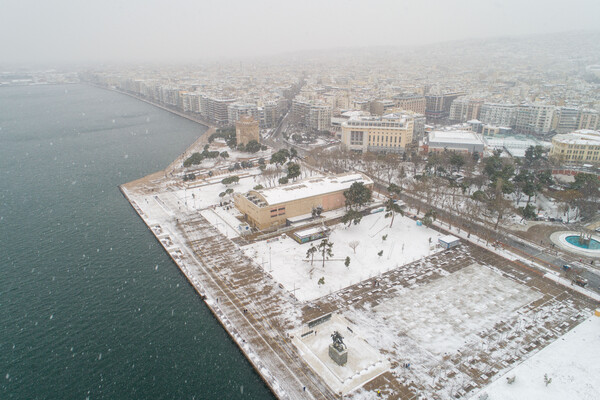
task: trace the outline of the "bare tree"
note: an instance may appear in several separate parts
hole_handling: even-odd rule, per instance
[[[352,241],[348,243],[349,247],[353,249],[355,255],[356,253],[356,249],[360,243],[359,241]]]

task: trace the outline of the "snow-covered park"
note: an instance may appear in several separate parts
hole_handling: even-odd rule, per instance
[[[314,261],[307,257],[307,250],[311,247],[311,243],[299,244],[288,236],[281,236],[276,240],[257,242],[242,248],[246,255],[252,258],[289,291],[294,291],[297,298],[303,302],[315,299],[374,276],[430,255],[441,250],[437,245],[439,233],[424,226],[417,226],[416,221],[409,218],[397,215],[390,229],[390,218],[384,218],[383,213],[369,215],[363,218],[360,224],[348,226],[341,224],[333,226],[329,241],[333,243],[333,256],[323,264],[321,254],[317,251],[314,255]],[[347,268],[344,262],[346,257],[350,257],[350,263]],[[316,247],[321,240],[312,242]],[[357,242],[355,250],[350,246]]]

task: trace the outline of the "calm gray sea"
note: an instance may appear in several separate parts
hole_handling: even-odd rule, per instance
[[[202,126],[121,94],[83,85],[0,87],[0,399],[268,399],[273,397],[257,375],[118,190],[118,185],[141,177],[165,167],[205,130]]]

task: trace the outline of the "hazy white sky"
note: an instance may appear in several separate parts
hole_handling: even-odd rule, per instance
[[[27,0],[0,0],[0,63],[136,62],[140,61],[181,62],[224,57],[239,57],[324,48],[393,45],[414,45],[451,40],[581,30],[599,30],[600,0],[361,0],[309,0],[297,1],[275,0]]]

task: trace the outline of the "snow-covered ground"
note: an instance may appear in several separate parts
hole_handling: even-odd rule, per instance
[[[541,297],[540,293],[536,292],[485,267],[475,264],[428,284],[406,292],[403,296],[393,298],[375,307],[374,311],[388,316],[387,323],[416,340],[427,350],[437,354],[456,352],[479,331],[493,327],[496,322],[511,317],[516,309]]]
[[[587,400],[600,399],[600,363],[598,359],[600,355],[600,317],[592,316],[586,321],[515,368],[491,384],[471,399],[480,399],[484,392],[489,400],[517,400],[526,399],[565,400]],[[546,386],[544,378],[545,375],[553,380]],[[506,383],[509,377],[516,378],[512,384]]]
[[[306,256],[311,243],[300,244],[286,236],[278,240],[257,242],[242,248],[246,255],[252,258],[289,291],[295,291],[295,296],[302,301],[315,299],[374,276],[430,255],[441,250],[437,245],[438,232],[423,226],[417,226],[415,221],[409,218],[396,215],[392,228],[389,227],[391,220],[382,213],[365,216],[359,225],[346,226],[341,224],[334,226],[329,239],[333,244],[333,257],[325,263],[324,269],[320,252],[315,253],[313,264]],[[359,241],[355,253],[349,245],[352,241]],[[346,257],[350,257],[350,264],[348,268],[343,264]],[[319,278],[324,278],[324,284],[318,285]],[[312,242],[316,247],[321,240]],[[386,240],[381,238],[387,234]],[[382,256],[377,254],[382,251]]]
[[[205,209],[214,205],[218,205],[222,201],[232,200],[232,195],[227,195],[222,198],[218,195],[230,188],[237,193],[245,193],[260,183],[260,179],[258,175],[259,171],[257,168],[243,171],[238,171],[237,175],[241,178],[237,184],[227,185],[222,184],[220,181],[228,175],[221,176],[206,184],[201,184],[194,187],[186,188],[180,188],[171,192],[166,192],[176,197],[181,204],[187,204],[188,210],[200,210]],[[231,176],[236,175],[236,173],[232,173]]]
[[[329,321],[316,326],[302,335],[301,331],[296,332],[293,341],[298,349],[300,354],[313,370],[319,374],[336,393],[341,392],[346,393],[360,386],[389,369],[390,364],[379,352],[352,331],[355,326],[336,313]],[[331,336],[335,330],[343,336],[348,352],[348,362],[342,366],[335,363],[329,356],[329,346],[332,342]]]

